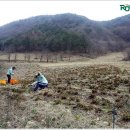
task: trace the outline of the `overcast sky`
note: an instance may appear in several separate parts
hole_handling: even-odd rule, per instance
[[[85,16],[90,19],[95,20],[101,21],[104,20],[110,20],[117,17],[125,15],[130,14],[130,11],[121,11],[120,9],[120,5],[123,4],[130,4],[130,1],[115,0],[111,1],[40,1],[37,0],[33,1],[0,1],[0,26],[16,20],[27,18],[32,16],[43,15],[57,14],[66,13],[72,13],[81,15]]]

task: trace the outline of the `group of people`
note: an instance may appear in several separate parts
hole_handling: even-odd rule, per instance
[[[33,83],[32,82],[32,86],[34,86],[34,89],[32,90],[37,91],[39,89],[43,89],[47,87],[48,87],[48,82],[44,75],[42,73],[38,72],[34,77],[36,81]],[[9,68],[7,71],[7,80],[8,78],[7,82],[10,83],[12,75],[14,75],[14,70],[17,68],[13,66],[14,67]]]

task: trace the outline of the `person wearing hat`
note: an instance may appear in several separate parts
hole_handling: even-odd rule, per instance
[[[36,88],[35,86],[34,91],[37,91],[37,89],[43,89],[47,87],[48,87],[48,82],[44,75],[39,72],[37,73],[39,74],[35,75],[36,81]]]
[[[13,74],[14,76],[14,72],[13,72],[16,68],[17,67],[12,67],[8,69],[7,72],[8,83],[10,83],[11,77]]]

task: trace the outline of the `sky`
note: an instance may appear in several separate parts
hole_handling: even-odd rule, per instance
[[[51,0],[41,1],[37,0],[31,1],[22,1],[18,0],[20,1],[0,1],[0,26],[14,21],[23,19],[28,18],[33,16],[42,15],[50,15],[66,13],[72,13],[85,16],[91,20],[102,21],[114,19],[114,18],[130,14],[130,11],[128,11],[120,10],[120,5],[125,4],[123,5],[130,4],[130,1],[115,0],[107,1],[81,1],[72,0],[74,1],[61,1]]]

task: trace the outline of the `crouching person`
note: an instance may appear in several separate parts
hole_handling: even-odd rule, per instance
[[[36,79],[35,85],[36,84],[34,88],[34,91],[37,91],[39,89],[43,89],[47,87],[48,87],[48,82],[46,78],[45,79],[44,75],[39,72],[35,77]]]

